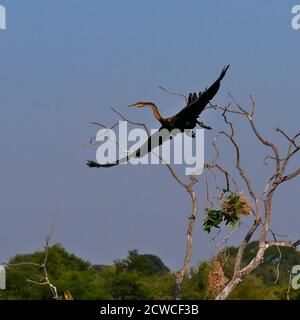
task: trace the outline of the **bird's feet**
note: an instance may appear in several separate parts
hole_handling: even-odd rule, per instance
[[[101,166],[96,162],[91,160],[88,160],[86,163],[86,165],[90,167],[90,168],[94,168],[97,167],[97,168]]]
[[[212,130],[212,128],[211,127],[204,124],[202,123],[204,122],[198,122],[198,123],[200,127],[208,130]]]

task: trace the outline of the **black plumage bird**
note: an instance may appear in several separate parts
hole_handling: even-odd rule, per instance
[[[154,134],[137,150],[128,155],[127,156],[112,163],[100,164],[94,161],[87,161],[87,165],[90,167],[111,167],[117,165],[130,159],[144,156],[156,147],[162,144],[166,139],[170,139],[171,136],[161,137],[161,132],[164,128],[171,132],[172,130],[176,129],[183,133],[186,130],[191,130],[195,128],[197,124],[201,127],[208,129],[212,129],[211,128],[198,121],[198,118],[208,104],[213,98],[219,90],[221,81],[224,77],[229,66],[224,67],[218,79],[208,88],[198,94],[196,93],[190,93],[188,97],[187,105],[179,112],[175,116],[167,118],[163,118],[160,114],[156,105],[151,102],[138,102],[129,106],[139,108],[147,107],[151,108],[155,117],[161,124],[160,129]],[[151,142],[157,141],[159,142],[155,145]]]

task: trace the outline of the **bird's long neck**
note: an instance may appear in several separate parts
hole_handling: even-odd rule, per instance
[[[151,106],[151,108],[156,119],[162,124],[166,123],[165,122],[165,119],[161,116],[156,105],[154,103],[150,102],[147,104],[150,108]]]

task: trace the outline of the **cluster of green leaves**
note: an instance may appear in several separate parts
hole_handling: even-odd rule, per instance
[[[220,210],[216,210],[207,208],[206,210],[206,214],[203,226],[204,231],[205,231],[209,233],[211,232],[212,228],[220,228],[220,224],[224,221],[226,225],[230,224],[234,228],[237,222],[238,222],[239,218],[238,216],[230,215],[227,214]]]
[[[237,213],[243,209],[246,204],[245,202],[241,201],[240,200],[240,195],[238,194],[231,194],[226,200],[224,203],[225,205],[229,206],[231,210],[230,214],[227,213],[222,210],[217,210],[209,208],[206,208],[206,214],[204,218],[203,228],[206,232],[210,233],[213,227],[214,228],[220,228],[220,224],[225,221],[225,225],[229,225],[229,224],[234,228],[239,220],[239,217]]]
[[[50,280],[57,288],[60,296],[63,296],[64,292],[70,292],[73,298],[77,300],[126,299],[173,299],[173,294],[175,278],[158,256],[140,254],[135,250],[130,251],[125,259],[117,260],[113,265],[93,265],[69,253],[60,245],[50,246],[48,260],[48,269]],[[229,299],[286,299],[286,295],[289,285],[289,275],[293,265],[300,263],[300,252],[287,248],[281,248],[282,256],[279,269],[281,273],[275,286],[274,282],[277,276],[278,252],[276,248],[270,248],[265,255],[264,262],[233,291]],[[7,267],[7,290],[0,290],[0,299],[13,300],[31,300],[52,299],[51,292],[47,286],[41,286],[27,282],[27,278],[38,282],[42,277],[42,270],[33,265],[27,265],[13,266],[12,264],[28,261],[40,264],[43,260],[44,252],[36,252],[32,254],[18,255],[8,261],[11,265]],[[184,279],[182,287],[182,299],[208,299],[215,298],[207,292],[207,282],[211,261],[205,261],[190,270],[189,275]],[[227,249],[226,256],[228,256],[227,262],[224,266],[224,271],[227,278],[231,278],[233,271],[237,248],[232,247]],[[244,254],[243,266],[254,257],[258,246],[258,242],[252,242],[247,247]],[[300,299],[300,291],[290,289],[290,299]]]

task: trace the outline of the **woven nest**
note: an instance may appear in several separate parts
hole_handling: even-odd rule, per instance
[[[251,203],[249,203],[247,198],[243,195],[241,194],[237,194],[233,196],[237,196],[238,201],[231,203],[234,201],[230,201],[230,200],[232,196],[229,196],[223,199],[221,203],[221,207],[223,212],[228,215],[237,217],[242,216],[246,216],[252,214],[252,207]]]
[[[227,277],[225,276],[221,263],[217,260],[215,259],[212,264],[212,267],[209,273],[208,278],[208,292],[210,292],[214,294],[218,294],[225,286],[228,282],[229,281]]]

